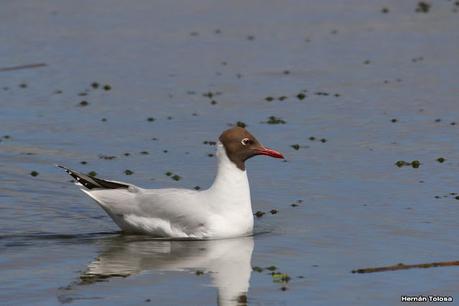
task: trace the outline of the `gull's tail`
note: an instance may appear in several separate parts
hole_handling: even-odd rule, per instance
[[[76,180],[76,184],[81,185],[91,190],[94,189],[128,189],[130,185],[123,184],[118,182],[110,181],[105,180],[90,176],[81,173],[67,168],[60,165],[55,165],[58,167],[63,169],[71,176]]]

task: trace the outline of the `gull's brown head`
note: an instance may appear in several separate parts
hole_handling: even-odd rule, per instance
[[[245,161],[250,158],[257,155],[264,155],[276,158],[284,158],[282,154],[276,151],[263,146],[256,138],[245,129],[241,127],[234,127],[227,130],[222,133],[219,138],[225,149],[228,158],[241,170],[245,170]]]

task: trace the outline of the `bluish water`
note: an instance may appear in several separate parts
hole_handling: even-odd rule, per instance
[[[459,247],[457,243],[459,203],[451,193],[458,192],[458,130],[459,16],[454,2],[435,0],[428,13],[416,13],[417,1],[240,1],[223,2],[201,1],[126,2],[122,1],[5,1],[0,12],[0,68],[46,62],[45,67],[0,72],[0,303],[7,305],[217,305],[290,305],[399,305],[401,295],[451,295],[457,299],[458,267],[433,268],[358,275],[350,273],[354,268],[458,260]],[[86,172],[96,171],[99,177],[127,181],[148,188],[210,186],[216,167],[212,147],[202,142],[216,139],[222,130],[238,121],[244,121],[252,133],[265,144],[284,153],[288,162],[258,157],[248,162],[254,210],[269,212],[257,220],[255,237],[207,242],[157,241],[142,237],[124,237],[104,212],[69,182],[70,177],[52,165],[57,163]],[[420,160],[420,168],[393,166],[397,160]],[[289,282],[278,280],[267,267],[289,275]],[[263,124],[272,115],[287,121],[277,125]],[[164,174],[168,170],[183,177],[176,182]],[[96,90],[90,85],[95,81],[101,85]],[[301,92],[308,96],[301,100],[296,97]],[[102,85],[109,84],[112,90],[103,90]],[[443,164],[435,160],[440,157],[447,158]],[[124,170],[135,172],[127,177]],[[268,211],[278,209],[274,216]]]

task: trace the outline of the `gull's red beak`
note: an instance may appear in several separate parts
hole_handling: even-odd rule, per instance
[[[269,148],[263,147],[259,149],[256,149],[256,154],[259,155],[264,155],[269,156],[275,158],[284,158],[282,154],[279,152]]]

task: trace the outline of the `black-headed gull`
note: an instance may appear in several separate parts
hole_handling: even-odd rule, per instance
[[[221,134],[217,143],[216,155],[218,159],[218,167],[217,174],[213,183],[209,189],[201,191],[171,188],[163,189],[144,189],[128,183],[105,180],[90,176],[59,166],[74,178],[77,184],[83,187],[81,190],[95,200],[124,232],[171,238],[212,239],[225,238],[250,235],[253,229],[253,217],[249,185],[245,163],[247,159],[257,155],[264,155],[276,158],[283,158],[282,154],[276,151],[265,147],[252,135],[245,128],[235,127],[225,131]]]

